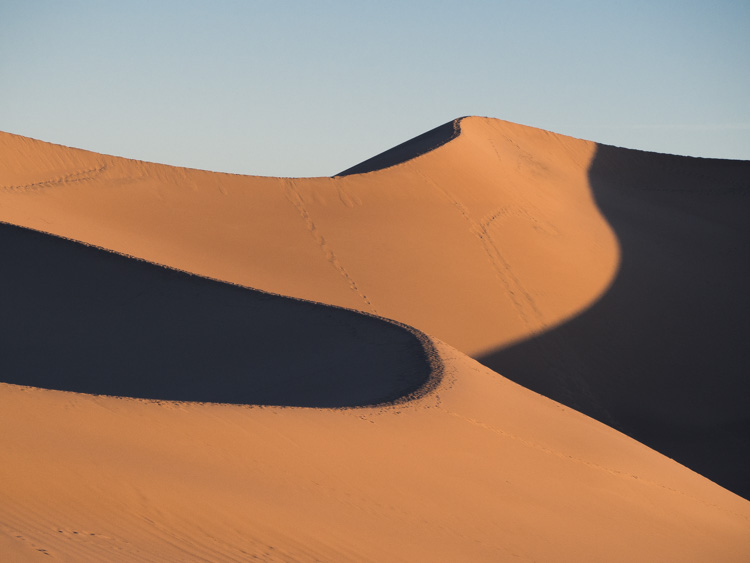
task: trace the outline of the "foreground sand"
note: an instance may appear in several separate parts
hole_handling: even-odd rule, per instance
[[[331,178],[292,179],[242,176],[170,167],[71,149],[12,135],[0,134],[0,149],[4,157],[0,190],[0,220],[75,239],[161,264],[266,291],[371,312],[418,327],[475,356],[523,338],[578,313],[604,292],[615,274],[619,257],[618,241],[595,204],[587,173],[596,150],[595,144],[495,120],[462,119],[460,135],[438,149],[397,166],[375,172]]]
[[[745,331],[742,248],[746,163],[690,160],[613,149],[495,120],[468,117],[340,178],[295,179],[245,177],[182,169],[106,156],[1,134],[0,220],[66,237],[218,280],[382,315],[437,336],[452,346],[404,326],[330,307],[294,301],[192,277],[12,226],[0,228],[5,269],[3,339],[15,344],[2,360],[5,383],[0,388],[3,462],[0,466],[0,550],[19,560],[52,556],[70,560],[260,559],[487,560],[746,560],[750,551],[750,506],[748,502],[611,428],[512,383],[463,354],[471,355],[530,386],[671,452],[701,460],[718,437],[738,447],[714,451],[706,472],[719,471],[729,485],[742,484],[747,463],[744,352],[734,343]],[[667,256],[678,256],[657,274],[660,285],[682,280],[671,293],[655,295],[632,279]],[[663,224],[703,241],[660,238],[664,253],[648,252]],[[394,405],[341,409],[396,398],[427,382],[418,398]],[[722,280],[724,297],[703,302],[704,286],[713,275]],[[32,388],[27,385],[160,399],[115,398]],[[186,398],[309,408],[169,402]],[[715,368],[706,399],[705,362],[690,366],[695,353]],[[684,266],[695,258],[711,261],[707,273]],[[687,314],[684,301],[691,296],[701,304]],[[699,350],[693,329],[703,326]]]
[[[0,535],[6,560],[50,559],[44,555],[71,561],[132,560],[261,560],[488,561],[517,560],[568,561],[746,561],[750,548],[750,508],[747,502],[612,429],[513,384],[440,342],[436,346],[446,374],[439,390],[414,402],[393,407],[331,410],[144,401],[84,395],[5,385],[0,386],[0,447],[5,460],[0,466]]]

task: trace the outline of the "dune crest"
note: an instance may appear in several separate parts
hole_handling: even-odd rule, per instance
[[[0,357],[0,372],[5,383],[77,392],[152,399],[243,404],[339,408],[386,403],[417,395],[434,386],[441,367],[431,364],[431,347],[425,336],[403,325],[355,312],[259,292],[187,274],[10,225],[0,224],[0,262],[4,267],[0,308],[5,316],[0,328],[0,340],[11,344]]]
[[[333,177],[338,177],[356,174],[361,174],[389,168],[408,161],[430,152],[451,141],[460,135],[460,123],[463,118],[458,118],[415,137],[339,173]]]

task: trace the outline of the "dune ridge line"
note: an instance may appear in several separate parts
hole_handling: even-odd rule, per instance
[[[285,311],[295,303],[301,306],[295,315],[302,318],[300,322],[318,324],[322,335],[311,339],[320,342],[319,346],[330,346],[336,340],[346,337],[346,333],[337,328],[338,323],[343,322],[356,332],[364,330],[363,335],[354,338],[365,339],[371,338],[383,340],[376,345],[385,347],[398,345],[404,349],[400,351],[393,350],[397,356],[405,358],[416,352],[420,359],[412,358],[403,366],[388,364],[395,368],[400,368],[403,372],[395,380],[391,374],[384,374],[383,383],[377,384],[378,373],[367,372],[366,379],[362,379],[360,383],[347,383],[346,374],[346,366],[339,366],[334,360],[327,369],[325,354],[331,355],[336,360],[336,355],[342,351],[338,342],[329,350],[323,352],[322,364],[315,371],[318,375],[319,381],[304,381],[297,383],[292,374],[284,374],[286,383],[292,387],[288,392],[279,387],[283,383],[275,383],[275,378],[268,379],[269,375],[264,375],[270,368],[255,367],[259,358],[263,357],[265,348],[271,345],[279,339],[284,339],[284,333],[270,328],[265,334],[266,341],[256,342],[250,341],[245,343],[244,347],[255,347],[255,351],[245,360],[251,362],[244,372],[248,382],[233,384],[231,376],[225,384],[220,374],[211,375],[212,381],[216,381],[220,390],[212,392],[220,397],[232,397],[231,400],[200,399],[203,387],[193,382],[194,391],[177,390],[177,386],[185,385],[180,383],[180,374],[175,374],[175,379],[165,379],[160,388],[144,387],[140,390],[135,383],[124,387],[129,390],[122,395],[142,399],[151,399],[161,401],[170,400],[196,402],[286,406],[333,408],[383,407],[390,405],[400,405],[423,397],[439,387],[443,371],[443,365],[429,336],[406,324],[365,312],[315,302],[254,289],[235,283],[214,279],[154,262],[73,239],[59,236],[39,230],[26,228],[0,221],[0,227],[4,227],[2,235],[7,246],[8,234],[29,232],[54,240],[60,240],[78,247],[89,249],[126,260],[123,271],[118,270],[118,276],[128,280],[128,264],[142,264],[176,274],[183,277],[169,278],[165,286],[159,279],[154,282],[157,291],[173,293],[169,288],[179,284],[181,279],[195,279],[213,283],[215,288],[230,287],[246,291],[252,302],[264,304],[271,298],[280,300],[269,306],[257,305],[249,311],[256,311],[252,323],[262,324],[267,315],[273,315],[275,309],[285,319],[290,314],[294,315],[294,310],[289,313]],[[20,358],[14,361],[20,352],[8,352],[0,362],[0,365],[5,365],[5,376],[3,380],[10,383],[55,389],[90,393],[100,395],[120,395],[109,391],[100,392],[96,389],[111,389],[114,384],[105,382],[110,376],[105,371],[99,376],[87,375],[86,369],[96,371],[93,367],[85,368],[86,362],[81,363],[81,357],[87,355],[90,344],[80,343],[81,339],[90,339],[93,335],[92,331],[108,331],[107,323],[119,324],[122,320],[117,308],[110,316],[86,317],[70,328],[84,330],[80,338],[73,340],[69,343],[79,351],[68,359],[69,366],[64,362],[60,365],[39,364],[38,371],[50,370],[57,374],[53,376],[42,373],[31,373],[23,376],[24,370],[34,369],[26,367]],[[371,323],[362,324],[358,319],[373,321],[387,325],[395,329],[409,334],[414,340],[415,348],[403,348],[406,344],[398,338],[398,343],[386,334],[375,333],[369,334]],[[297,384],[305,386],[319,386],[318,395],[324,392],[326,386],[331,387],[330,392],[331,398],[319,396],[317,405],[314,399],[308,400],[293,388]],[[148,314],[151,306],[157,316],[160,309],[155,309],[153,305],[142,305],[141,302],[149,299],[147,291],[152,291],[148,283],[130,298],[134,306],[144,310],[144,314]],[[47,270],[55,270],[56,281],[58,285],[69,277],[57,264],[51,262],[49,267],[43,266],[40,274],[26,275],[26,285],[36,278],[42,277]],[[52,330],[46,325],[57,322],[55,317],[61,315],[54,310],[54,303],[38,313],[38,321],[45,330]],[[116,344],[106,339],[100,346],[110,347],[114,355],[122,354],[122,346],[131,347],[134,344],[120,343],[122,339],[133,338],[133,333],[126,328]],[[101,290],[91,289],[93,297],[87,296],[81,306],[96,309],[102,306],[97,301],[103,299],[99,294]],[[296,368],[303,376],[308,367],[302,358],[302,364],[286,364],[286,370],[293,372]],[[54,355],[55,340],[60,338],[59,331],[57,338],[53,333],[47,340],[48,349],[45,354]],[[208,377],[208,373],[195,373],[190,371],[181,375],[191,381]],[[153,369],[148,360],[134,360],[132,365],[140,369]],[[360,384],[373,389],[367,392],[346,391],[348,387]],[[97,285],[110,285],[118,282],[113,280],[112,276],[97,279]],[[128,352],[135,356],[141,354],[148,358],[150,352],[136,348]],[[6,249],[3,254],[7,265],[14,264],[14,258]],[[11,239],[11,245],[23,247],[25,243],[23,237]],[[34,293],[37,301],[43,296],[45,288],[42,284]],[[31,247],[36,257],[50,251],[38,251],[39,244]],[[96,270],[87,271],[85,264],[78,267],[86,274],[98,275]],[[64,376],[67,370],[84,370],[82,374]],[[128,375],[127,370],[121,376],[128,381],[134,378],[134,374]],[[370,352],[369,344],[359,351],[364,354],[376,353]],[[385,386],[393,379],[394,390],[389,392]],[[362,369],[363,365],[358,368],[355,362],[351,367],[351,371],[355,372]],[[6,288],[10,284],[13,277],[10,273],[6,278]],[[156,352],[169,357],[169,348]],[[204,299],[205,291],[201,289],[202,293],[191,299]],[[76,265],[81,263],[74,252],[72,259]],[[79,276],[76,283],[86,284],[87,280]],[[365,375],[353,373],[353,382]],[[171,308],[160,314],[175,314]],[[62,356],[68,357],[72,352],[66,349]],[[241,366],[233,366],[230,359],[229,366],[235,371]],[[174,369],[167,364],[163,368],[170,372]],[[189,310],[184,322],[191,322]],[[333,314],[339,316],[330,321],[325,321]],[[166,297],[157,295],[157,301],[163,301]],[[163,332],[169,331],[170,325],[168,321]],[[253,392],[254,385],[260,385],[259,391]],[[340,313],[345,313],[345,319],[339,321]],[[190,338],[192,333],[188,331],[183,337]],[[155,373],[150,377],[159,379],[159,373]],[[66,299],[67,294],[63,293],[58,299]],[[237,355],[237,362],[241,361],[244,356]],[[97,260],[95,255],[85,260]],[[131,283],[141,283],[137,277]],[[221,313],[219,315],[215,322],[221,322]],[[91,377],[105,379],[98,382]],[[58,247],[55,253],[60,254],[62,250]],[[235,395],[240,398],[244,396],[244,400],[235,399]],[[70,287],[70,283],[66,282],[65,287]],[[210,298],[212,288],[208,288]],[[10,313],[6,304],[6,314]],[[94,365],[103,368],[98,362]],[[254,379],[259,379],[259,383],[255,383]],[[267,310],[268,313],[257,313]],[[326,345],[327,339],[332,342]],[[210,349],[205,353],[212,354]],[[241,301],[237,306],[243,306]],[[170,345],[168,339],[165,345]],[[117,374],[117,368],[112,370]],[[185,396],[179,394],[191,393]],[[253,372],[260,369],[260,373]],[[178,396],[171,395],[178,392]],[[12,298],[6,295],[6,299]],[[304,355],[304,351],[298,352]]]
[[[466,117],[460,117],[419,135],[407,141],[374,156],[333,176],[334,178],[357,174],[363,174],[387,169],[400,165],[433,151],[455,139],[461,134],[461,121]]]

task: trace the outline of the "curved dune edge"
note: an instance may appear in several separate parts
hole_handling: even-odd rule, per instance
[[[334,178],[357,174],[364,174],[394,167],[433,151],[457,138],[461,133],[460,123],[466,117],[461,117],[446,123],[383,152],[343,171],[335,175]]]
[[[750,396],[750,351],[744,341],[750,330],[750,265],[745,254],[750,240],[747,218],[750,210],[750,161],[685,157],[599,145],[588,171],[592,192],[599,209],[618,238],[620,250],[619,270],[605,294],[568,321],[523,341],[488,351],[478,359],[516,382],[607,423],[746,498],[750,498],[750,419],[745,398]]]
[[[175,270],[76,241],[0,222],[0,261],[5,266],[0,306],[4,313],[0,339],[11,344],[0,359],[0,379],[8,383],[68,391],[159,400],[337,408],[398,404],[420,397],[438,387],[443,370],[429,337],[409,326],[364,313],[261,292]]]
[[[617,241],[596,208],[585,175],[595,144],[497,120],[461,117],[461,134],[438,149],[376,173],[330,178],[292,179],[242,176],[177,168],[85,152],[10,135],[0,135],[0,150],[7,154],[0,187],[0,220],[53,233],[205,276],[267,291],[373,313],[424,330],[475,357],[566,321],[593,302],[606,290],[617,268]],[[549,279],[556,279],[555,289],[545,288]],[[448,309],[436,310],[434,303],[448,304]]]

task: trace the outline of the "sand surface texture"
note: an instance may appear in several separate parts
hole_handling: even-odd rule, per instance
[[[748,496],[748,354],[742,338],[750,333],[747,287],[749,163],[676,157],[618,149],[492,119],[464,117],[330,178],[289,179],[231,175],[142,163],[0,133],[0,258],[3,270],[0,374],[0,551],[10,560],[354,560],[616,560],[745,561],[750,555],[750,503],[703,477]]]

